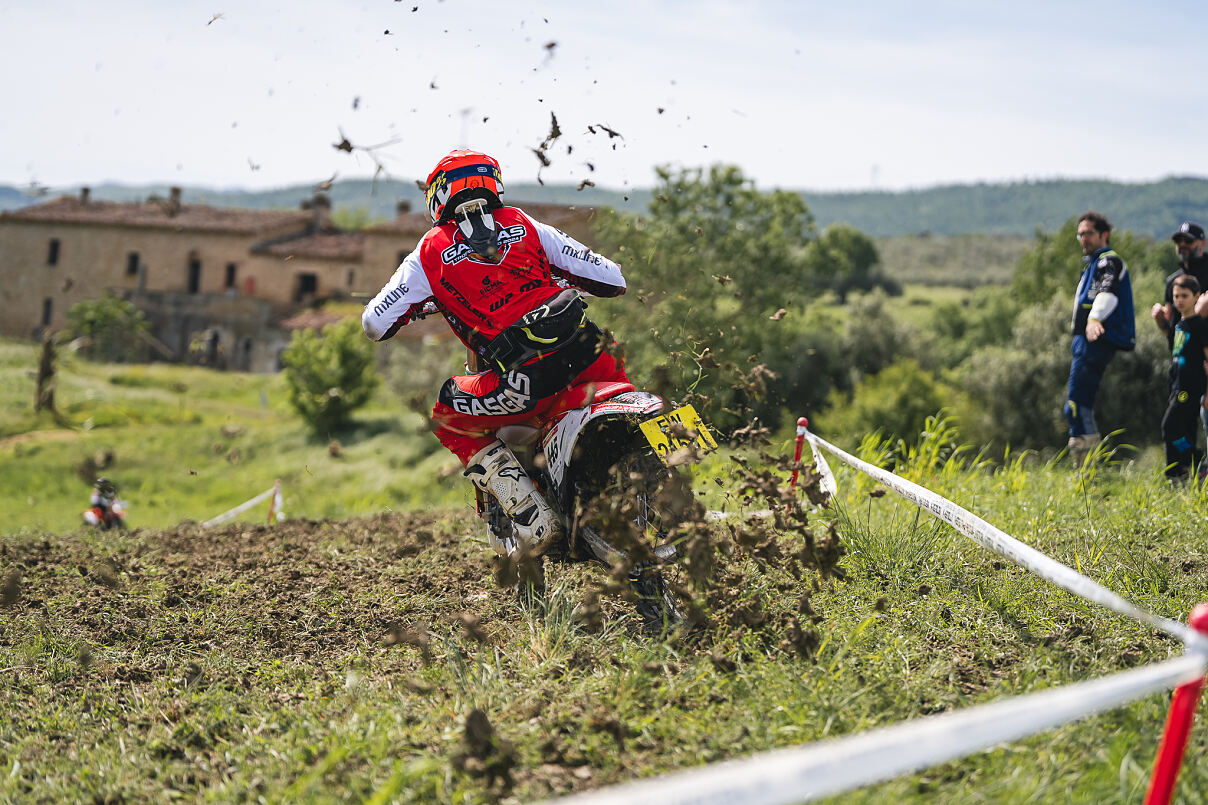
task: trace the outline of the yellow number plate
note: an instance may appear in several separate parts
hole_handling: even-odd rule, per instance
[[[717,445],[701,418],[692,405],[686,405],[666,414],[640,424],[642,431],[660,459],[666,463],[671,454],[684,447],[693,445],[703,452],[716,449]]]

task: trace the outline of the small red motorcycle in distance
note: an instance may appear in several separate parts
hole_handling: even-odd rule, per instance
[[[85,524],[105,530],[113,528],[124,529],[126,512],[122,501],[114,500],[108,508],[97,505],[85,510],[82,514]]]

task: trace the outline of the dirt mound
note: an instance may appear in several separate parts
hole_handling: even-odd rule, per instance
[[[188,524],[173,530],[59,537],[37,541],[0,543],[6,603],[53,626],[60,637],[104,645],[164,649],[140,651],[148,661],[137,673],[147,675],[163,670],[173,646],[201,652],[221,645],[225,652],[263,657],[317,659],[324,655],[344,656],[356,646],[378,641],[401,617],[402,602],[426,601],[426,615],[454,614],[471,607],[471,600],[492,585],[489,555],[469,537],[478,531],[474,517],[446,512],[421,512],[342,521],[293,521],[271,527],[236,525],[214,530]],[[114,668],[116,677],[132,672]]]

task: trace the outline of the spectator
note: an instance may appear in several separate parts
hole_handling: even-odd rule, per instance
[[[1093,407],[1105,369],[1118,350],[1132,350],[1135,346],[1135,326],[1131,281],[1123,260],[1109,245],[1111,226],[1105,216],[1089,210],[1078,219],[1077,236],[1084,253],[1085,268],[1076,291],[1072,328],[1072,358],[1064,414],[1069,425],[1069,440],[1067,446],[1077,469],[1101,439],[1093,414]]]
[[[1173,283],[1178,277],[1190,275],[1195,278],[1202,293],[1208,290],[1208,257],[1205,253],[1205,230],[1194,222],[1184,221],[1171,237],[1175,244],[1180,260],[1180,268],[1166,278],[1164,303],[1155,303],[1151,310],[1151,316],[1159,327],[1167,336],[1169,347],[1173,347],[1174,328],[1182,317],[1173,303]],[[1202,317],[1208,314],[1208,299],[1204,299],[1196,313]]]
[[[1180,318],[1172,330],[1172,353],[1170,369],[1171,391],[1167,409],[1162,421],[1162,428],[1167,466],[1166,475],[1172,484],[1185,480],[1192,465],[1201,466],[1205,455],[1197,446],[1197,423],[1202,400],[1208,387],[1208,375],[1205,371],[1205,361],[1208,357],[1208,321],[1194,313],[1201,286],[1193,275],[1186,274],[1175,277],[1172,284],[1173,301]]]

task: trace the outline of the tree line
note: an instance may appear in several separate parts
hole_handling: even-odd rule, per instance
[[[595,248],[621,262],[629,282],[628,294],[616,300],[590,300],[589,315],[616,336],[635,382],[672,400],[695,403],[724,434],[749,431],[752,424],[787,428],[804,413],[826,434],[858,440],[875,431],[910,445],[929,416],[945,410],[965,441],[995,449],[1056,448],[1064,443],[1061,409],[1069,363],[1069,324],[1073,293],[1082,265],[1074,235],[1077,206],[1054,231],[1040,230],[1013,270],[1010,286],[980,286],[962,303],[937,304],[923,325],[910,325],[897,315],[899,285],[870,236],[845,223],[821,227],[798,192],[760,190],[734,166],[718,166],[661,171],[645,213],[606,210],[598,217]],[[296,410],[321,437],[348,426],[357,407],[368,399],[381,369],[389,386],[419,409],[427,409],[439,383],[461,362],[456,347],[429,348],[425,372],[415,372],[417,357],[410,349],[383,352],[365,339],[354,320],[317,334],[299,333],[285,356],[287,381]],[[1139,321],[1137,349],[1116,358],[1096,412],[1106,432],[1122,428],[1134,444],[1156,442],[1166,395],[1166,339],[1147,321]],[[1178,265],[1170,240],[1140,237],[1126,231],[1113,235],[1113,245],[1130,266],[1138,312],[1161,298],[1164,277]],[[99,354],[111,360],[126,352],[118,341],[139,328],[136,311],[114,314],[115,299],[81,304],[68,318],[76,335],[89,335]]]
[[[1208,179],[1183,177],[1135,184],[1097,180],[1055,180],[955,185],[900,191],[823,192],[796,189],[820,228],[842,221],[873,237],[919,234],[951,235],[975,233],[1031,236],[1038,227],[1050,231],[1060,227],[1073,209],[1111,209],[1113,220],[1125,221],[1132,232],[1153,237],[1162,237],[1175,221],[1208,219]],[[395,218],[398,200],[410,201],[412,210],[423,211],[424,198],[413,181],[387,178],[337,180],[326,191],[339,221],[361,226]],[[509,182],[505,201],[523,207],[524,201],[576,205],[640,213],[648,208],[659,189],[639,188],[620,190],[567,184],[524,182],[519,175]],[[187,187],[183,193],[190,203],[262,209],[295,209],[300,200],[312,196],[314,185],[297,185],[265,191]],[[105,184],[91,189],[93,199],[138,202],[153,194],[167,196],[167,186]],[[0,210],[22,206],[43,200],[19,189],[0,185]]]

